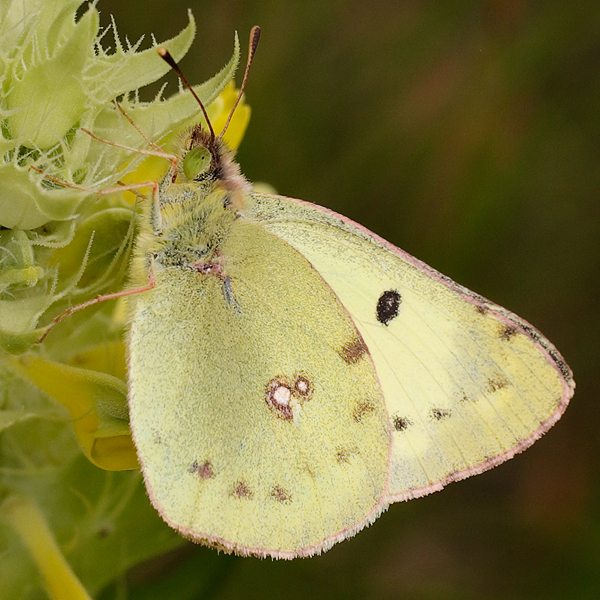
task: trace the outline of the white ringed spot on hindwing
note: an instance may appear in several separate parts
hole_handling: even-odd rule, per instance
[[[298,374],[291,380],[284,376],[277,376],[267,383],[266,390],[266,401],[267,405],[276,416],[282,419],[290,421],[294,419],[294,411],[297,411],[304,402],[309,401],[312,397],[314,387],[311,379],[304,374]]]
[[[298,375],[295,380],[294,387],[294,391],[303,398],[304,401],[308,400],[312,397],[313,389],[313,385],[311,381],[306,377],[302,375]]]

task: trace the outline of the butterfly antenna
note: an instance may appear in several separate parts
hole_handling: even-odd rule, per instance
[[[233,107],[229,114],[228,118],[224,127],[217,139],[222,139],[232,119],[234,113],[242,97],[247,81],[251,65],[260,39],[261,31],[260,26],[254,26],[250,32],[249,43],[248,57],[243,79],[237,98]]]
[[[157,51],[160,57],[167,62],[183,83],[192,94],[200,106],[207,123],[210,132],[211,142],[214,142],[215,138],[214,130],[206,110],[202,102],[197,95],[192,87],[186,79],[176,61],[172,57],[167,49],[163,47],[159,47]]]

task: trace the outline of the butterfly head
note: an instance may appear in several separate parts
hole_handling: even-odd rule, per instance
[[[243,80],[236,100],[222,131],[216,136],[204,105],[185,78],[177,64],[165,48],[159,48],[158,53],[171,67],[196,99],[206,120],[208,127],[207,132],[199,125],[194,126],[184,135],[180,154],[182,158],[173,173],[173,182],[184,183],[200,183],[204,187],[222,187],[227,193],[227,204],[232,207],[242,208],[242,193],[250,191],[250,185],[240,172],[239,166],[233,159],[233,152],[224,144],[223,137],[242,96],[247,80],[250,68],[260,37],[260,27],[254,26],[250,35],[248,58]]]
[[[200,184],[203,188],[214,189],[221,188],[226,192],[234,205],[240,203],[235,201],[237,196],[250,191],[250,185],[241,173],[239,166],[234,160],[233,152],[227,146],[220,136],[215,138],[210,131],[204,130],[199,124],[186,131],[181,140],[180,155],[181,159],[173,176],[173,183],[191,183]]]

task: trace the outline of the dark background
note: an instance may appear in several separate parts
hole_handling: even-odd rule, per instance
[[[198,26],[198,39],[181,65],[189,80],[197,84],[213,75],[231,56],[234,30],[239,32],[244,50],[251,25],[261,24],[263,35],[246,94],[254,115],[237,157],[249,180],[270,182],[279,193],[318,203],[351,217],[456,280],[528,319],[554,342],[574,370],[578,390],[562,421],[531,449],[503,466],[423,499],[394,506],[372,526],[318,558],[283,562],[222,556],[208,549],[187,546],[168,559],[134,570],[127,584],[128,597],[154,588],[156,598],[416,598],[600,598],[600,528],[598,448],[599,406],[600,120],[600,6],[596,0],[578,2],[509,0],[428,2],[306,0],[302,2],[182,1],[100,0],[103,25],[113,13],[121,34],[132,41],[153,32],[160,41],[177,34],[187,23],[186,10],[191,4]]]

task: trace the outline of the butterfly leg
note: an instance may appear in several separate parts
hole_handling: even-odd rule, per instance
[[[131,184],[121,184],[117,187],[108,188],[103,190],[95,190],[91,188],[77,184],[71,183],[54,177],[45,173],[37,167],[31,166],[30,168],[43,175],[46,179],[63,186],[88,192],[91,194],[102,196],[129,190],[135,193],[141,189],[149,187],[153,188],[153,195],[154,213],[158,221],[156,226],[159,231],[162,229],[159,192],[159,183],[154,181],[149,181]]]
[[[80,129],[95,140],[108,145],[144,155],[160,157],[170,161],[172,165],[172,169],[176,169],[179,160],[177,156],[167,153],[155,144],[147,140],[156,150],[144,150],[131,147],[98,137],[90,131],[84,128]],[[134,126],[141,134],[141,131],[134,125]],[[127,117],[130,121],[133,125],[133,123],[129,117]],[[144,136],[145,139],[148,139]]]
[[[145,141],[156,150],[166,154],[162,148],[155,143],[149,138],[125,111],[121,106],[118,101],[114,100],[112,101],[121,113],[129,122],[136,130]]]
[[[99,296],[93,299],[70,308],[56,317],[47,327],[44,333],[37,343],[41,343],[55,326],[66,317],[82,309],[100,302],[150,290],[155,286],[155,280],[153,267],[151,267],[149,276],[148,285],[136,288]],[[151,181],[143,182],[116,187],[103,190],[94,190],[81,185],[67,182],[44,173],[37,167],[31,166],[32,169],[44,175],[46,179],[63,186],[84,191],[102,196],[129,190],[136,193],[141,188],[152,187],[155,207],[159,206],[159,186],[157,182]]]
[[[171,162],[173,172],[175,171],[179,160],[177,156],[166,152],[150,139],[148,137],[125,111],[117,101],[113,99],[113,102],[117,108],[121,113],[135,129],[139,134],[154,150],[154,151],[138,149],[117,143],[97,136],[85,128],[81,128],[82,131],[97,141],[116,147],[132,151],[132,152],[144,155],[162,157]]]
[[[41,338],[37,341],[39,343],[43,342],[52,329],[65,318],[78,311],[101,302],[131,295],[143,292],[148,291],[154,288],[156,284],[153,266],[151,266],[147,285],[131,289],[123,290],[118,292],[102,295],[78,305],[71,307],[53,319],[53,321],[47,326],[45,331]]]

